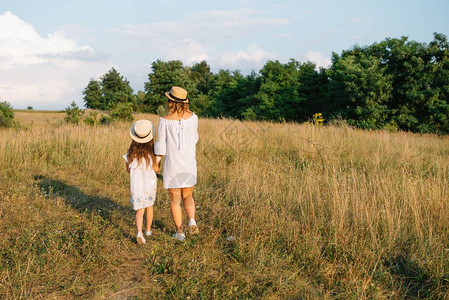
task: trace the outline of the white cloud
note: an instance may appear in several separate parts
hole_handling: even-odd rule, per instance
[[[320,52],[314,51],[307,51],[304,57],[306,61],[314,62],[315,63],[317,68],[322,67],[329,67],[331,64],[331,59],[327,57],[324,57]]]
[[[82,106],[82,90],[92,76],[98,76],[106,72],[109,65],[87,45],[79,46],[76,40],[67,38],[62,30],[49,33],[47,37],[40,36],[32,26],[10,12],[6,12],[0,15],[0,101],[8,101],[16,108],[25,107],[29,105],[38,108],[55,108],[60,109],[66,107],[70,102],[75,100],[78,104]]]
[[[262,11],[243,8],[226,11],[220,10],[202,11],[169,21],[138,24],[126,24],[115,30],[122,34],[126,47],[136,47],[147,49],[153,54],[162,59],[178,59],[188,64],[208,59],[212,62],[217,61],[229,61],[233,62],[241,60],[258,62],[262,59],[273,56],[266,52],[253,46],[246,50],[242,50],[232,53],[232,46],[236,41],[248,44],[252,34],[261,32],[268,28],[289,24],[289,19],[265,17]]]
[[[245,50],[241,50],[234,52],[226,52],[221,55],[218,60],[219,65],[226,68],[244,65],[250,63],[263,64],[266,60],[275,59],[276,57],[275,55],[261,49],[259,47],[257,44],[252,44]]]

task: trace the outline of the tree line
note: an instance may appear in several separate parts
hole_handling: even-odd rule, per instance
[[[365,129],[396,129],[422,132],[449,133],[449,45],[446,35],[435,33],[431,43],[422,43],[411,40],[407,37],[391,38],[365,46],[356,45],[340,54],[333,53],[330,67],[317,69],[313,62],[300,62],[292,59],[286,63],[275,61],[267,61],[260,71],[244,75],[238,70],[220,70],[216,73],[212,73],[209,65],[204,61],[187,67],[179,60],[153,62],[143,91],[133,92],[129,82],[113,68],[98,80],[92,78],[83,92],[85,104],[87,108],[104,110],[126,108],[141,112],[160,113],[164,110],[166,100],[163,94],[174,85],[181,86],[188,90],[191,107],[198,115],[208,117],[229,117],[248,120],[292,121],[303,122],[311,119],[314,114],[321,113],[325,120],[343,119],[350,125]]]

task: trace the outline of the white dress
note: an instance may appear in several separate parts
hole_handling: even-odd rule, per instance
[[[165,155],[163,171],[163,184],[165,189],[174,188],[182,188],[194,186],[197,182],[196,144],[198,140],[198,117],[193,113],[188,119],[174,120],[169,120],[161,117],[158,128],[158,140],[155,146],[155,155]]]
[[[136,158],[129,164],[130,174],[130,189],[131,197],[130,201],[132,204],[134,210],[136,210],[154,205],[155,200],[156,196],[157,184],[157,177],[152,165],[151,156],[149,160],[150,164],[147,169],[147,164],[146,159],[143,158],[139,164]],[[122,156],[127,162],[127,154]],[[160,157],[155,160],[159,161]]]

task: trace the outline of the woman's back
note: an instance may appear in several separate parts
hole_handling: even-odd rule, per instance
[[[182,116],[176,113],[174,114],[169,114],[163,117],[164,119],[171,120],[189,119],[194,113],[190,111],[186,112],[182,115]]]
[[[158,132],[159,134],[157,143],[155,145],[155,155],[166,155],[164,163],[164,188],[176,188],[189,187],[196,184],[197,165],[196,164],[196,144],[198,140],[198,117],[193,113],[189,113],[190,116],[186,118],[181,118],[172,115],[160,119]],[[183,117],[187,116],[184,113]]]

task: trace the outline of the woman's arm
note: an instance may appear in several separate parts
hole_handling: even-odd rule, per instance
[[[154,150],[155,155],[159,156],[166,155],[166,129],[165,122],[160,118],[158,129],[158,131],[157,142],[155,143]]]

